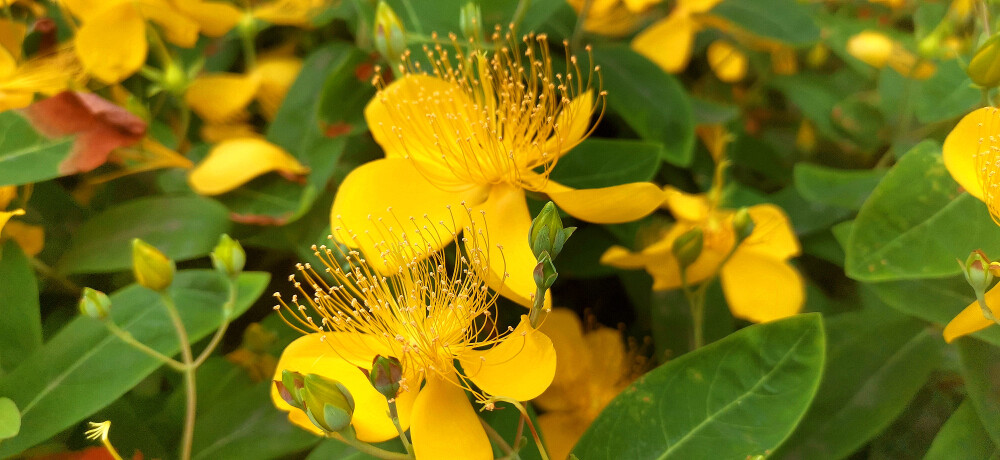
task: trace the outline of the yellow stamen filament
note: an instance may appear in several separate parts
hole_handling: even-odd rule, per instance
[[[1000,182],[1000,111],[996,108],[988,108],[984,113],[984,119],[978,123],[978,131],[979,135],[977,151],[973,153],[976,165],[983,198],[987,205],[992,219],[1000,226],[1000,193],[998,189]]]
[[[116,460],[121,460],[123,459],[111,443],[108,436],[111,425],[111,421],[105,421],[100,423],[89,422],[91,429],[85,432],[86,439],[95,440],[100,440],[111,456]]]
[[[408,97],[398,97],[394,91],[388,91],[379,71],[372,82],[380,90],[376,96],[386,109],[390,124],[379,123],[373,130],[382,130],[399,151],[404,151],[428,180],[444,190],[466,188],[471,184],[492,184],[507,183],[531,190],[541,189],[561,154],[590,134],[595,125],[589,125],[581,136],[569,136],[575,117],[603,116],[605,93],[601,91],[599,67],[594,66],[582,71],[577,57],[569,54],[567,42],[565,73],[554,73],[546,35],[528,34],[517,40],[510,27],[505,33],[498,26],[492,35],[493,51],[478,49],[470,41],[467,54],[454,35],[450,35],[452,46],[450,51],[437,42],[432,48],[425,46],[426,61],[430,63],[429,71],[408,52],[403,55],[397,78],[429,75],[452,84],[445,90],[426,86],[428,79],[410,78]],[[596,73],[598,91],[590,106],[567,110],[574,98],[591,92]]]

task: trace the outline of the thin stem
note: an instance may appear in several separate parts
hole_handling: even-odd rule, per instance
[[[527,11],[531,4],[531,0],[519,0],[514,13],[512,17],[511,23],[515,26],[515,30],[519,26],[525,16]]]
[[[33,268],[44,276],[52,280],[71,293],[79,294],[83,289],[40,260],[34,257],[29,257],[29,261]]]
[[[177,99],[180,106],[180,119],[177,128],[177,138],[178,140],[177,149],[182,152],[187,149],[188,138],[187,137],[187,132],[190,126],[191,120],[191,110],[183,97],[178,97]]]
[[[127,344],[148,355],[160,361],[181,373],[185,370],[185,365],[163,354],[140,342],[133,337],[131,333],[123,330],[115,324],[112,320],[108,319],[104,323],[107,329],[114,335]]]
[[[399,435],[399,439],[403,445],[406,452],[411,458],[414,458],[412,448],[407,436],[400,423],[395,399],[389,399],[387,401],[389,408],[390,417]]]
[[[533,423],[530,419],[530,417],[525,408],[520,402],[511,400],[506,400],[515,406],[520,412],[522,416],[527,422],[529,429],[532,434],[542,460],[549,460],[548,454],[543,442],[541,440]]]
[[[544,306],[546,294],[546,290],[540,287],[536,287],[536,292],[533,300],[533,304],[529,311],[529,321],[533,328],[537,328],[541,323],[544,318],[543,311],[544,313]]]
[[[193,365],[193,357],[187,332],[173,300],[167,292],[162,291],[161,298],[175,329],[180,345],[182,360],[185,366],[184,373],[186,396],[185,422],[182,435],[180,456],[181,460],[190,460],[194,430],[197,400],[195,375],[196,369]]]
[[[579,46],[580,40],[584,31],[584,26],[593,4],[593,0],[585,0],[577,19],[571,39],[571,43],[575,48]]]
[[[333,439],[335,439],[349,445],[360,452],[387,460],[410,460],[414,458],[409,455],[390,451],[378,448],[369,444],[353,439],[349,439],[338,433],[330,433],[328,436]]]
[[[979,8],[983,25],[984,32],[987,38],[991,37],[990,15],[988,6],[985,0],[979,0]]]
[[[479,419],[489,438],[492,440],[507,454],[505,458],[519,458],[516,452],[503,438],[498,432],[481,417]]]
[[[422,25],[417,15],[415,10],[412,5],[411,0],[403,0],[402,2],[408,16],[413,24],[415,30],[419,33],[423,33]]]
[[[227,301],[223,304],[222,311],[222,320],[220,326],[206,347],[202,351],[192,364],[194,368],[200,367],[211,354],[221,341],[227,329],[231,319],[233,307],[236,301],[238,293],[236,280],[231,277],[227,277],[229,291]]]
[[[244,66],[247,73],[254,69],[256,65],[256,53],[255,44],[256,30],[251,19],[240,34],[244,60]]]

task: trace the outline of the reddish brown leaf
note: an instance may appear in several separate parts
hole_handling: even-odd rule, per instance
[[[252,225],[269,226],[278,226],[285,225],[291,216],[291,213],[278,217],[270,216],[266,215],[246,214],[230,213],[230,220],[237,223]]]
[[[334,138],[350,133],[353,127],[349,124],[344,122],[337,122],[326,125],[323,133],[325,137]]]
[[[134,145],[144,137],[147,127],[146,122],[122,108],[94,94],[70,91],[66,91],[35,103],[21,111],[38,132],[50,138],[57,138],[76,135],[73,147],[68,157],[60,163],[58,170],[60,174],[66,175],[93,170],[105,162],[113,149]]]

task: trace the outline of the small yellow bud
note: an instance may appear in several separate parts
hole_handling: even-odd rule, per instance
[[[752,234],[755,227],[755,224],[752,218],[749,214],[748,209],[744,207],[739,209],[734,215],[733,220],[733,227],[736,238],[737,244],[743,241]]]
[[[406,50],[406,37],[405,30],[401,21],[389,5],[384,1],[379,1],[377,6],[375,15],[374,38],[374,44],[377,51],[384,57],[393,62],[397,61]]]
[[[1000,85],[1000,35],[995,35],[983,44],[975,54],[969,64],[967,72],[973,82],[985,88],[991,88]]]
[[[848,40],[847,48],[848,53],[865,63],[877,68],[882,68],[888,63],[895,45],[891,39],[885,35],[881,33],[873,31],[865,31],[855,35]]]
[[[816,68],[820,67],[826,63],[830,53],[829,48],[821,42],[813,46],[808,52],[806,57],[806,61],[811,68]]]
[[[102,320],[108,317],[111,307],[111,302],[108,296],[103,292],[87,287],[83,291],[79,304],[80,313],[84,315],[95,319]]]
[[[723,40],[717,40],[710,44],[707,50],[707,58],[709,65],[718,78],[722,81],[728,83],[735,83],[740,81],[746,76],[748,68],[748,58],[743,52],[727,41]]]
[[[703,233],[701,229],[696,227],[681,235],[674,240],[672,247],[672,253],[677,260],[681,270],[685,269],[697,260],[701,253],[703,248]]]
[[[218,243],[211,254],[213,265],[218,271],[231,277],[239,274],[245,265],[246,255],[241,245],[226,234],[222,234]]]
[[[147,288],[157,291],[165,290],[172,282],[175,270],[174,262],[157,249],[139,239],[132,240],[133,270],[137,283]]]
[[[303,380],[302,400],[306,414],[316,426],[327,432],[339,432],[349,428],[355,406],[354,399],[346,387],[339,382],[316,374],[307,374]]]

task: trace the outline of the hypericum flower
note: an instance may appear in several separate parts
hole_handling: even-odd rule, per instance
[[[943,147],[943,161],[946,168],[957,183],[967,192],[985,203],[994,222],[1000,225],[1000,109],[992,107],[984,107],[967,114],[946,137]],[[986,328],[995,323],[984,315],[978,302],[974,301],[948,323],[944,331],[945,341],[950,342],[957,338]],[[984,300],[995,316],[1000,316],[1000,284],[987,291]]]
[[[235,20],[223,26],[202,26],[205,16],[192,17],[185,14],[177,6],[197,3],[196,11],[215,11],[214,22],[226,17],[238,20],[239,16],[217,14],[222,10],[234,12],[232,7],[219,2],[181,1],[176,4],[169,0],[104,0],[97,2],[86,0],[65,0],[60,3],[66,6],[73,15],[82,21],[75,38],[77,54],[86,71],[106,83],[120,82],[140,69],[145,61],[148,49],[147,36],[147,20],[155,23],[162,28],[164,39],[176,45],[188,48],[193,46],[197,40],[199,31],[210,36],[220,36],[235,25]]]
[[[526,35],[520,42],[498,28],[492,37],[494,51],[473,50],[467,55],[457,43],[453,54],[439,44],[432,50],[425,50],[433,67],[427,70],[404,54],[399,78],[386,87],[378,75],[374,78],[379,90],[364,112],[373,136],[387,156],[354,169],[340,185],[331,212],[332,228],[354,229],[358,235],[355,239],[335,231],[334,236],[346,245],[359,248],[367,255],[377,255],[378,221],[393,219],[390,209],[403,215],[422,215],[425,209],[442,209],[428,215],[432,221],[447,220],[446,206],[465,201],[477,211],[484,209],[492,231],[491,240],[503,247],[505,264],[492,264],[488,282],[505,296],[527,307],[536,288],[531,274],[537,260],[524,242],[531,223],[524,192],[546,193],[561,209],[582,220],[601,223],[628,222],[653,212],[663,200],[662,191],[652,183],[632,183],[599,189],[575,190],[548,179],[559,158],[590,134],[590,117],[603,111],[605,94],[590,87],[598,67],[582,70],[575,56],[568,56],[565,72],[554,73],[545,35]],[[466,224],[464,216],[457,216],[453,229],[460,230]],[[435,247],[444,247],[453,239],[447,234]],[[387,272],[394,269],[375,262],[378,269]],[[500,259],[499,249],[491,247],[495,261]]]
[[[205,159],[190,172],[188,181],[192,189],[199,194],[210,196],[228,192],[261,175],[270,172],[276,172],[294,179],[309,172],[308,168],[303,165],[293,156],[278,146],[259,138],[246,137],[225,140],[214,146]]]
[[[733,220],[737,211],[721,208],[719,204],[726,162],[724,155],[726,136],[721,130],[704,130],[703,134],[716,162],[715,180],[708,194],[687,194],[668,186],[664,189],[667,195],[664,205],[675,216],[676,222],[664,232],[657,241],[637,252],[618,246],[611,247],[602,255],[601,262],[615,267],[646,270],[654,278],[653,290],[667,290],[682,287],[681,267],[673,251],[674,241],[694,229],[701,229],[703,245],[699,255],[686,269],[687,282],[691,285],[720,276],[725,297],[733,315],[754,322],[764,322],[782,318],[799,313],[804,301],[804,283],[801,274],[787,261],[800,253],[800,246],[790,222],[780,207],[770,204],[762,204],[749,207],[748,212],[753,224],[753,231],[741,242]]]
[[[631,42],[632,49],[648,58],[669,73],[677,73],[686,68],[691,55],[695,35],[702,26],[699,17],[713,8],[723,0],[678,0],[677,4],[668,16],[650,26],[638,34]]]
[[[644,365],[626,348],[619,330],[601,326],[596,326],[585,332],[580,320],[573,311],[563,308],[556,308],[550,312],[540,330],[550,337],[558,357],[555,376],[551,385],[543,394],[534,399],[535,403],[545,411],[537,420],[544,434],[550,457],[554,459],[566,459],[575,444],[608,403],[618,395],[637,375]]]
[[[916,79],[926,79],[932,77],[936,70],[935,65],[929,61],[920,59],[901,44],[893,40],[881,32],[867,30],[859,33],[848,39],[847,50],[851,55],[865,63],[879,69],[888,66],[905,77]]]
[[[662,0],[591,0],[589,4],[589,9],[586,14],[584,25],[586,31],[608,36],[621,36],[629,34],[638,26],[643,18],[643,13],[653,5],[658,4]],[[580,14],[589,0],[568,0],[569,5]]]
[[[22,108],[31,104],[37,92],[49,96],[67,89],[74,81],[79,80],[82,72],[70,46],[63,46],[22,62],[21,49],[23,40],[27,31],[25,25],[10,20],[0,19],[0,74],[0,111]]]
[[[449,216],[437,222],[426,216],[386,220],[369,236],[381,239],[375,246],[379,251],[368,257],[340,245],[313,247],[322,267],[315,268],[310,264],[298,264],[299,277],[289,277],[298,291],[288,302],[275,293],[281,305],[275,307],[286,321],[306,335],[287,346],[281,357],[274,377],[279,381],[283,370],[317,374],[339,381],[349,390],[355,401],[352,425],[361,441],[374,442],[395,438],[398,433],[387,415],[386,397],[376,391],[359,367],[369,370],[376,355],[398,358],[403,366],[401,390],[396,399],[402,428],[409,427],[417,459],[493,459],[490,443],[466,394],[467,390],[489,410],[497,399],[524,401],[540,395],[551,383],[557,362],[551,340],[530,325],[525,315],[517,327],[497,330],[495,313],[497,294],[489,290],[485,282],[493,264],[502,264],[502,259],[492,255],[493,233],[482,225],[491,220],[466,207],[463,218]],[[304,412],[292,410],[276,391],[271,393],[277,408],[290,412],[291,422],[316,432]],[[457,221],[464,222],[463,245],[456,245],[454,259],[437,250],[441,240],[457,238],[453,228]],[[399,268],[393,274],[381,275],[371,267],[374,256]]]
[[[194,111],[208,123],[216,124],[230,122],[248,117],[246,109],[255,98],[257,100],[262,113],[266,119],[273,120],[286,94],[302,68],[302,62],[299,58],[283,54],[262,55],[251,70],[244,74],[228,73],[213,73],[197,77],[188,88],[185,94],[185,100]]]
[[[710,44],[707,50],[707,58],[709,65],[717,77],[722,81],[728,83],[740,82],[746,75],[749,64],[747,56],[742,51],[726,40],[716,40]]]

